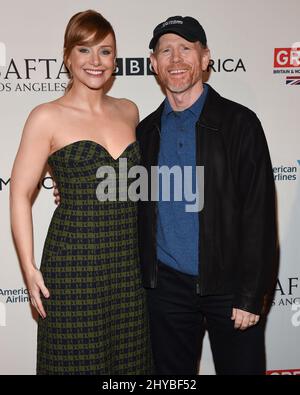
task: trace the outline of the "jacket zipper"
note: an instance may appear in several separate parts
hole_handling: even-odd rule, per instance
[[[156,261],[153,270],[151,280],[151,287],[156,287],[157,283],[158,266],[157,259],[157,211],[157,202],[154,202],[154,216],[153,227],[152,231],[154,236],[154,252],[156,259]],[[159,134],[159,140],[157,154],[157,166],[158,164],[158,157],[159,153],[160,145],[161,132],[159,127],[156,123],[155,126]]]
[[[199,258],[198,267],[198,272],[199,270],[198,276],[196,282],[196,294],[201,296],[202,292],[202,288],[201,283],[202,283],[201,268],[202,267],[201,262],[202,264],[200,257],[201,256],[200,252],[202,247],[201,243],[201,239],[203,239],[202,235],[204,230],[204,225],[205,224],[201,223],[200,217],[200,213],[198,213],[199,227],[199,231],[198,244],[199,242],[198,249],[198,260]],[[197,167],[197,163],[199,158],[199,166],[200,164],[200,125],[199,119],[196,123],[196,133],[197,131],[196,138],[196,165]],[[198,153],[199,150],[199,155]]]

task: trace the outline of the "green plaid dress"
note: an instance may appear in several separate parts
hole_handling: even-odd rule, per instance
[[[116,161],[101,145],[89,140],[83,140],[70,144],[55,152],[50,156],[48,161],[58,185],[61,197],[61,204],[56,208],[49,227],[42,258],[41,269],[45,283],[51,294],[51,298],[42,300],[48,315],[45,320],[39,318],[38,329],[37,360],[37,374],[93,374],[98,375],[109,374],[152,374],[152,362],[145,294],[142,286],[138,255],[137,224],[137,204],[129,200],[99,201],[96,195],[96,190],[100,182],[106,178],[107,174],[100,179],[95,176],[100,166],[109,166],[115,170],[116,176],[115,193],[119,191],[119,159],[127,159],[128,170],[140,162],[140,153],[138,143],[134,142],[127,147],[120,157]]]

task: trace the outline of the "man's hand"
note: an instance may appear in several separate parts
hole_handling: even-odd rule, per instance
[[[59,205],[60,203],[60,197],[59,192],[57,188],[57,186],[55,182],[53,182],[53,188],[54,186],[53,195],[55,198],[55,204]]]
[[[257,324],[260,318],[260,316],[251,313],[246,311],[234,308],[233,308],[232,312],[232,316],[231,319],[235,321],[234,326],[235,329],[245,330],[246,329]]]

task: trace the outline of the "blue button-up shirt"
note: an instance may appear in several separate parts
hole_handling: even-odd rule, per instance
[[[162,190],[162,181],[163,177],[159,175],[159,192],[158,211],[157,234],[157,255],[159,260],[165,264],[181,272],[196,275],[198,274],[199,264],[199,221],[198,212],[186,212],[186,205],[194,203],[185,199],[184,188],[184,177],[182,177],[182,186],[177,183],[174,189],[174,176],[169,177],[171,180],[170,197],[169,201],[163,201]],[[161,129],[160,148],[158,162],[158,167],[166,166],[170,169],[174,166],[178,166],[184,175],[184,166],[191,166],[192,170],[192,177],[189,181],[192,186],[193,193],[196,193],[196,123],[199,118],[207,96],[208,86],[204,84],[204,90],[200,96],[191,107],[183,111],[177,112],[173,110],[167,98],[166,97],[161,123]],[[178,194],[182,194],[182,199],[178,201]]]

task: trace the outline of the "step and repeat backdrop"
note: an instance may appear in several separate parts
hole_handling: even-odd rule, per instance
[[[88,9],[94,9],[102,13],[112,24],[116,32],[118,47],[118,65],[117,74],[109,95],[120,97],[126,97],[137,103],[142,118],[154,110],[163,99],[163,95],[149,67],[149,54],[148,45],[154,26],[172,15],[195,16],[205,28],[212,57],[208,82],[222,95],[246,105],[255,111],[263,124],[271,155],[277,192],[280,257],[278,278],[266,329],[267,374],[300,374],[300,242],[298,230],[300,223],[300,125],[299,121],[300,99],[300,39],[299,22],[300,0],[247,0],[243,1],[235,0],[150,0],[102,0],[84,1],[58,0],[46,1],[28,0],[24,2],[13,0],[8,2],[1,0],[0,26],[0,374],[35,374],[36,348],[36,320],[29,303],[27,290],[21,272],[10,229],[9,212],[9,187],[12,167],[25,121],[30,111],[38,104],[52,100],[64,94],[68,79],[62,61],[63,34],[67,23],[73,14]],[[35,254],[36,262],[40,262],[43,245],[50,219],[55,208],[51,176],[47,174],[37,186],[39,194],[33,207]],[[215,374],[207,334],[204,339],[200,374]]]

